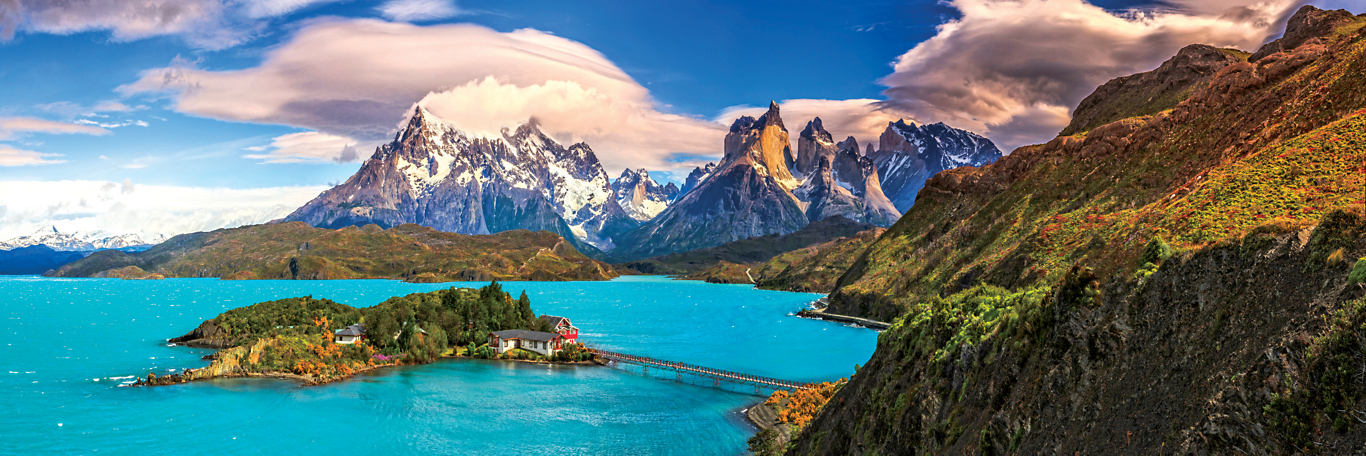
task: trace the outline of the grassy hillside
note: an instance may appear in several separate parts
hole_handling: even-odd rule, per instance
[[[764,262],[780,254],[827,242],[834,239],[845,237],[874,228],[872,224],[858,223],[842,216],[833,216],[810,224],[794,232],[785,235],[771,234],[730,242],[719,246],[666,255],[627,263],[620,265],[647,274],[680,275],[694,274],[724,263],[753,265]]]
[[[863,253],[831,294],[831,312],[896,321],[880,338],[874,356],[795,439],[794,454],[1009,454],[1300,453],[1312,448],[1363,448],[1366,431],[1351,414],[1366,396],[1366,373],[1363,286],[1349,279],[1360,257],[1366,256],[1366,27],[1366,18],[1305,8],[1290,23],[1335,24],[1327,33],[1282,52],[1226,65],[1172,108],[1149,115],[1143,112],[1041,145],[1025,147],[987,167],[950,170],[930,179],[911,210]]]
[[[1099,127],[1084,135],[1060,137],[1046,144],[1021,148],[991,166],[946,171],[929,180],[913,208],[858,260],[832,297],[833,306],[841,312],[888,320],[926,299],[959,291],[982,282],[1011,289],[1056,282],[1073,265],[1092,267],[1102,279],[1137,267],[1140,250],[1150,239],[1162,237],[1178,249],[1190,249],[1241,236],[1259,226],[1287,230],[1309,226],[1332,210],[1361,205],[1366,159],[1366,90],[1366,63],[1359,31],[1329,47],[1306,45],[1290,54],[1275,54],[1256,63],[1234,63],[1176,108],[1151,116],[1130,118]]]
[[[701,280],[713,283],[753,284],[762,289],[803,292],[827,293],[833,290],[836,282],[850,267],[859,254],[887,230],[875,227],[847,237],[838,238],[824,243],[807,246],[775,256],[761,263],[739,264],[723,261],[706,269],[686,275],[684,279]]]
[[[135,253],[103,251],[58,269],[53,275],[59,277],[110,277],[139,278],[140,274],[174,277],[216,277],[230,279],[333,279],[390,278],[424,282],[471,280],[607,280],[617,275],[609,265],[587,258],[554,233],[518,230],[489,235],[461,235],[410,224],[383,230],[373,225],[362,228],[350,227],[334,230],[315,228],[300,222],[258,225],[177,236],[146,251]]]

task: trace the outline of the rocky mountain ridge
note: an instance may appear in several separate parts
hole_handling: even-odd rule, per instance
[[[643,222],[650,220],[664,210],[678,195],[680,191],[674,183],[670,182],[666,185],[661,185],[650,177],[646,169],[632,170],[628,168],[611,184],[611,189],[616,195],[618,204],[633,219]]]
[[[900,120],[890,123],[880,136],[878,151],[868,154],[880,174],[882,189],[898,211],[904,213],[913,205],[917,194],[928,179],[941,171],[966,166],[980,167],[991,163],[1002,157],[1001,151],[988,139],[977,134],[951,127],[941,122],[927,125],[918,125]]]
[[[488,234],[515,229],[546,230],[560,235],[586,251],[615,249],[614,237],[639,225],[619,206],[609,178],[589,146],[580,142],[565,148],[539,130],[534,121],[513,129],[504,129],[498,137],[483,137],[467,134],[419,107],[391,143],[381,146],[353,177],[316,198],[283,219],[329,228],[375,224],[385,228],[411,222],[449,232],[465,234]]]
[[[0,250],[9,250],[40,245],[44,245],[58,251],[73,251],[88,252],[98,250],[140,248],[149,247],[166,239],[164,235],[159,235],[149,241],[144,241],[138,234],[106,235],[98,233],[85,233],[81,232],[69,233],[62,232],[55,227],[47,227],[30,235],[13,238],[0,243]]]

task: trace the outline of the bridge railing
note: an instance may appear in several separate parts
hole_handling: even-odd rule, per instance
[[[816,388],[814,384],[790,381],[704,367],[686,363],[676,362],[591,348],[587,348],[589,352],[604,358],[648,366],[653,366],[699,374],[728,381],[753,383],[783,388],[802,389]]]

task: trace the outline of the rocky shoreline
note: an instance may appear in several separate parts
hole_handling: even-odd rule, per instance
[[[236,361],[241,354],[227,353],[228,358],[224,359],[224,352],[229,352],[236,349],[227,349],[202,357],[214,361],[210,366],[194,369],[186,369],[180,373],[158,376],[153,372],[126,386],[162,386],[182,384],[191,382],[227,378],[271,378],[297,381],[303,386],[313,386],[322,385],[351,378],[358,374],[388,367],[408,366],[413,364],[390,363],[363,366],[354,370],[349,374],[333,376],[325,376],[301,375],[290,372],[271,371],[265,372],[244,372]],[[507,359],[489,359],[493,361],[516,362],[528,364],[557,365],[604,365],[596,359],[585,361],[562,361]],[[442,359],[477,359],[466,356],[453,355],[440,357]]]

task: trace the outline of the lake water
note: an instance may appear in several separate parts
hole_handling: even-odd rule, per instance
[[[494,361],[446,360],[428,365],[384,369],[325,386],[304,387],[280,380],[229,379],[153,388],[116,387],[135,376],[206,366],[205,350],[166,346],[165,339],[178,336],[226,310],[267,300],[309,295],[365,308],[393,296],[454,286],[481,286],[485,283],[413,284],[379,280],[333,281],[222,281],[210,278],[142,281],[0,277],[0,392],[6,409],[0,416],[0,453],[160,454],[201,451],[228,454],[424,452],[446,454],[740,454],[753,430],[737,412],[761,399],[756,396],[686,384],[603,367],[538,366]],[[503,288],[515,296],[526,289],[536,313],[568,316],[581,330],[581,340],[599,348],[796,381],[829,381],[848,376],[873,353],[877,334],[873,331],[788,315],[819,295],[756,290],[748,286],[710,284],[653,277],[625,277],[609,282],[506,282]]]

